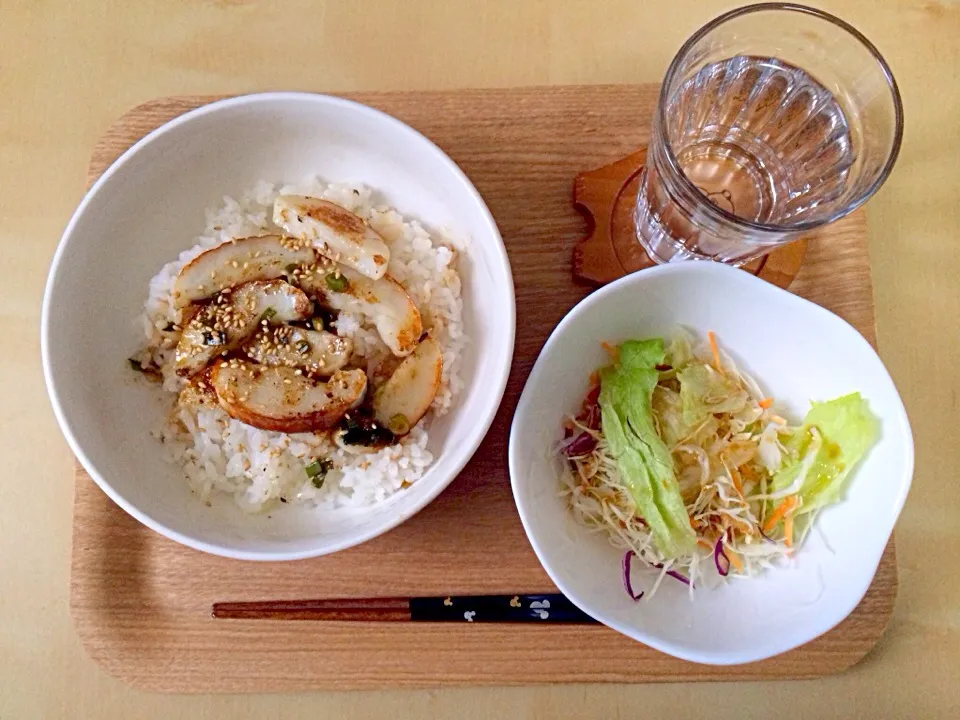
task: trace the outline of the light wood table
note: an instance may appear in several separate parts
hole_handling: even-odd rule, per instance
[[[107,676],[82,653],[67,610],[73,460],[56,426],[43,389],[37,331],[46,270],[62,228],[82,194],[89,149],[113,118],[140,101],[167,94],[237,93],[269,89],[350,90],[658,81],[686,34],[731,4],[713,1],[561,0],[400,0],[331,2],[244,0],[47,1],[5,0],[0,5],[0,330],[0,457],[4,458],[0,495],[0,718],[111,717],[196,718],[262,716],[325,718],[400,717],[588,717],[684,715],[807,717],[955,717],[960,701],[960,575],[954,570],[960,553],[960,456],[958,359],[960,355],[960,202],[960,5],[955,0],[841,1],[820,3],[861,28],[886,54],[902,87],[908,125],[901,159],[890,181],[868,207],[881,350],[911,414],[917,447],[916,478],[897,531],[901,594],[889,631],[874,652],[845,675],[809,682],[683,686],[585,686],[240,697],[142,695]]]

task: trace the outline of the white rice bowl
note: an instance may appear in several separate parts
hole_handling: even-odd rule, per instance
[[[515,331],[515,301],[509,261],[495,221],[475,187],[453,161],[425,137],[383,112],[341,98],[305,93],[266,93],[216,101],[180,116],[147,135],[113,163],[87,193],[68,224],[53,259],[44,296],[40,336],[44,375],[52,407],[64,436],[88,476],[78,476],[77,502],[101,502],[89,481],[132,517],[165,537],[201,551],[237,559],[274,561],[318,557],[363,543],[407,521],[446,489],[475,453],[496,415],[510,369]],[[204,226],[204,210],[224,207],[224,193],[238,198],[264,178],[287,182],[314,176],[373,187],[369,203],[397,208],[412,225],[415,218],[437,244],[449,238],[457,248],[455,267],[461,279],[462,327],[471,340],[460,345],[459,371],[447,378],[452,404],[445,415],[430,414],[425,448],[433,461],[414,484],[371,505],[343,481],[324,489],[332,495],[309,503],[278,503],[258,513],[239,508],[233,492],[210,488],[208,504],[194,491],[168,445],[155,437],[172,405],[172,393],[132,372],[125,358],[145,344],[141,315],[152,276],[187,249]],[[130,552],[151,552],[161,547],[157,538],[142,533]],[[381,486],[357,471],[353,483],[374,492]],[[383,459],[371,458],[370,472]]]
[[[282,232],[271,220],[273,201],[278,195],[295,194],[326,199],[357,214],[379,232],[391,248],[388,273],[405,288],[424,317],[424,327],[443,349],[443,367],[440,386],[430,411],[409,433],[393,445],[377,449],[346,445],[335,434],[284,433],[261,430],[234,419],[218,407],[193,404],[175,408],[153,434],[168,450],[167,459],[181,468],[192,491],[205,503],[216,493],[228,494],[246,512],[268,511],[280,502],[327,509],[369,507],[418,481],[434,459],[427,446],[430,421],[447,413],[464,384],[460,374],[462,352],[467,339],[464,333],[460,278],[456,268],[456,242],[438,233],[435,238],[417,220],[407,220],[394,209],[376,202],[375,192],[361,184],[326,183],[313,176],[295,184],[277,185],[262,181],[238,199],[224,197],[222,206],[206,210],[206,227],[193,246],[165,265],[151,281],[141,321],[147,344],[133,356],[140,364],[160,367],[171,405],[187,381],[175,373],[174,351],[176,336],[161,331],[181,319],[170,301],[173,284],[181,268],[202,252],[236,238]],[[390,352],[370,321],[357,313],[341,312],[331,330],[354,341],[354,358],[380,357]],[[304,470],[315,459],[331,460],[333,467],[318,489]]]

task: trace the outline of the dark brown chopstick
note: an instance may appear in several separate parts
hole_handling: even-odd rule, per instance
[[[213,605],[212,616],[218,619],[255,619],[333,621],[392,622],[530,622],[595,624],[595,620],[581,611],[562,594],[542,595],[502,595],[396,598],[329,599],[307,600],[228,602],[218,602]]]
[[[223,619],[271,619],[294,620],[359,621],[411,621],[410,600],[401,598],[362,598],[360,599],[229,602],[214,603],[212,613],[214,618]]]

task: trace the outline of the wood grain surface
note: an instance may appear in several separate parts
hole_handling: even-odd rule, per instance
[[[166,692],[239,692],[317,688],[376,688],[450,685],[804,678],[836,673],[856,662],[878,641],[890,617],[898,584],[892,540],[868,593],[852,615],[823,637],[778,658],[739,667],[698,666],[665,656],[603,627],[557,627],[213,621],[209,608],[214,601],[348,597],[554,592],[525,538],[510,495],[506,459],[507,431],[522,385],[548,332],[589,289],[572,282],[570,268],[573,245],[586,231],[585,222],[571,204],[572,181],[578,171],[603,166],[643,145],[656,94],[655,86],[592,86],[404,93],[362,93],[345,95],[393,114],[429,136],[463,168],[484,196],[503,234],[515,276],[518,312],[516,353],[504,400],[492,429],[473,460],[450,488],[420,514],[381,538],[326,558],[282,564],[244,563],[217,558],[184,548],[141,526],[105,497],[81,470],[76,474],[70,607],[84,647],[109,673],[139,687]],[[874,310],[863,213],[858,211],[809,244],[806,260],[790,289],[838,313],[875,343]],[[148,102],[119,119],[95,147],[89,173],[91,182],[130,144],[163,122],[214,97],[180,97]]]

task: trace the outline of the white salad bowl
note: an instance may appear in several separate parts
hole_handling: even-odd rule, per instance
[[[394,527],[422,509],[452,481],[474,453],[494,418],[508,377],[514,343],[515,307],[512,277],[502,238],[481,196],[455,163],[421,134],[382,112],[340,98],[302,93],[272,93],[234,98],[198,108],[156,129],[122,155],[86,194],[65,231],[50,269],[42,313],[42,356],[46,382],[56,417],[73,452],[102,490],[132,516],[163,535],[199,550],[239,559],[286,560],[323,555],[361,543]],[[269,513],[246,514],[228,497],[215,498],[210,508],[192,494],[179,468],[164,459],[162,445],[152,436],[171,400],[131,371],[126,359],[143,341],[138,322],[153,274],[193,243],[204,227],[205,209],[253,188],[261,178],[278,183],[299,181],[310,174],[329,182],[360,182],[373,189],[376,198],[430,228],[442,229],[459,244],[465,331],[470,338],[461,367],[465,385],[448,414],[431,425],[428,448],[436,459],[421,480],[371,509],[327,512],[287,505]]]
[[[593,293],[570,311],[548,339],[529,377],[513,421],[508,453],[512,488],[525,531],[543,567],[560,590],[588,614],[625,635],[678,658],[702,663],[735,664],[759,660],[790,650],[830,630],[857,606],[870,584],[908,492],[913,473],[913,443],[906,413],[892,380],[872,347],[854,328],[831,312],[742,271],[714,263],[690,262],[662,266],[632,274]],[[653,598],[632,601],[623,588],[621,562],[624,552],[610,545],[604,533],[591,532],[575,522],[561,493],[555,447],[563,437],[562,420],[579,409],[591,371],[610,361],[600,343],[669,335],[679,325],[702,335],[713,330],[722,346],[795,423],[803,419],[811,400],[826,400],[859,390],[881,423],[881,437],[848,479],[844,500],[823,510],[805,541],[792,558],[759,575],[693,590],[666,576]]]

